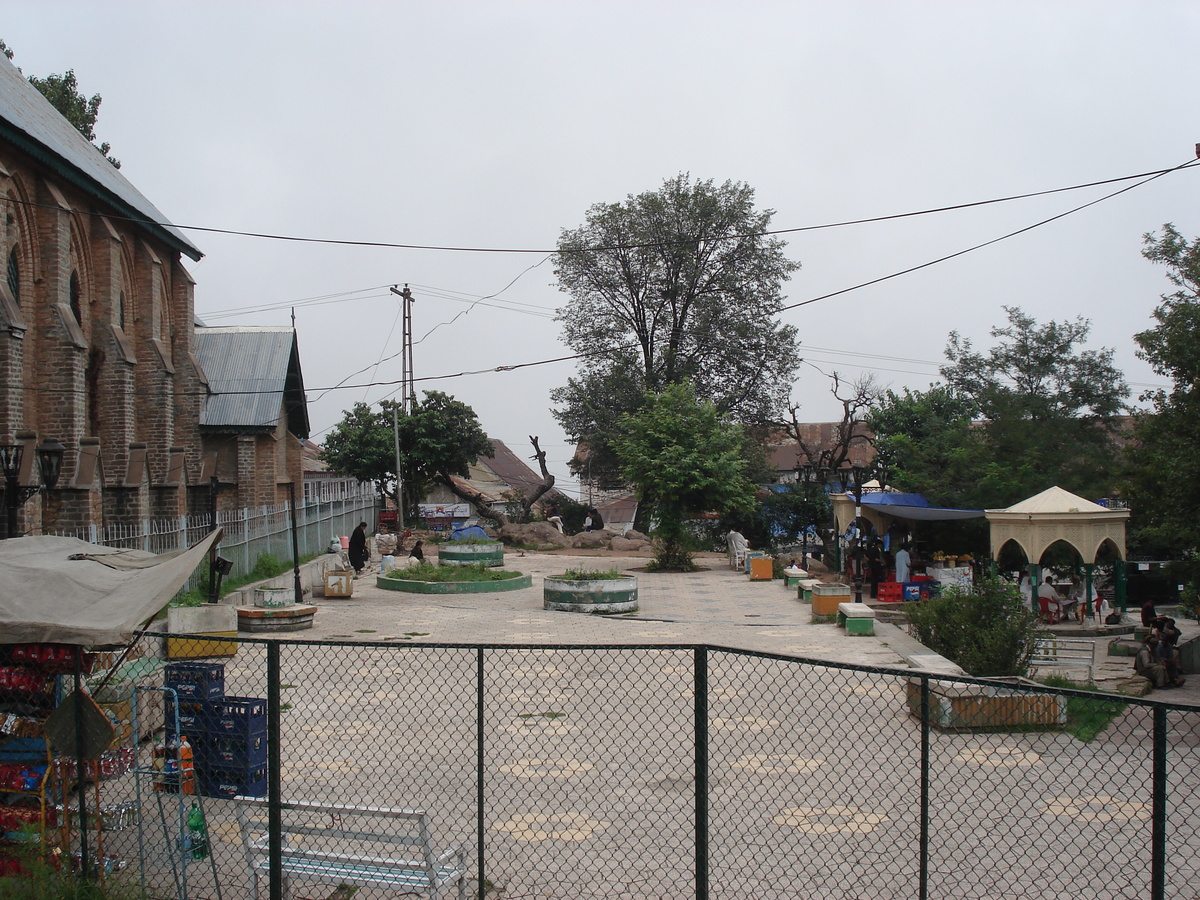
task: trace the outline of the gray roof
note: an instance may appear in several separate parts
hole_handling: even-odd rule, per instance
[[[193,347],[195,356],[207,378],[212,394],[206,398],[200,417],[201,431],[213,433],[266,433],[274,430],[286,408],[289,431],[303,439],[309,436],[309,424],[297,343],[294,331],[287,327],[218,327],[195,329]]]
[[[113,166],[99,150],[85,138],[32,86],[9,60],[0,53],[0,138],[14,145],[54,171],[58,177],[107,205],[115,215],[140,221],[144,228],[176,250],[198,261],[203,255],[180,231],[167,223],[168,219]]]

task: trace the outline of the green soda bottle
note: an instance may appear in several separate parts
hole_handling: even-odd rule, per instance
[[[192,859],[203,859],[207,857],[209,851],[206,824],[203,812],[197,803],[193,800],[187,818],[188,837],[187,847]]]

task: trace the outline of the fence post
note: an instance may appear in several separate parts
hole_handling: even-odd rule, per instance
[[[1152,819],[1152,839],[1151,900],[1163,900],[1165,895],[1167,775],[1167,731],[1166,708],[1157,705],[1153,713]]]
[[[708,750],[708,647],[701,646],[694,649],[694,712],[695,758],[695,879],[697,900],[707,900],[709,888],[708,803]]]
[[[272,900],[283,900],[281,784],[280,763],[280,713],[281,691],[279,642],[271,641],[266,644],[267,656],[267,715],[268,737],[268,841],[269,863],[269,895]]]
[[[921,752],[920,775],[920,837],[919,860],[919,900],[926,900],[928,892],[929,854],[929,808],[930,786],[930,701],[929,676],[924,673],[921,677]]]
[[[477,713],[476,717],[477,733],[477,800],[477,872],[478,900],[485,900],[486,891],[485,866],[485,787],[484,780],[485,746],[484,742],[485,732],[484,702],[485,696],[484,662],[484,647],[476,648],[477,685]]]

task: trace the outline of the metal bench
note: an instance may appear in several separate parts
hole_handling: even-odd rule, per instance
[[[436,898],[455,886],[458,900],[466,900],[465,845],[437,854],[434,848],[427,814],[421,810],[300,802],[282,803],[281,868],[285,883],[285,896],[292,896],[286,882],[292,879],[336,885],[370,886]],[[236,807],[254,900],[259,900],[259,879],[268,878],[271,866],[266,799],[238,797]],[[304,846],[307,837],[313,838],[313,849]]]
[[[1088,684],[1093,681],[1095,662],[1095,640],[1046,636],[1035,638],[1034,649],[1030,661],[1030,671],[1047,668],[1082,668],[1086,670]]]
[[[838,604],[837,623],[846,628],[847,635],[874,635],[875,610],[862,603],[844,602]]]

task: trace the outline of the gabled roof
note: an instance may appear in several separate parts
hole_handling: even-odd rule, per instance
[[[1098,513],[1108,510],[1094,502],[1080,497],[1055,485],[1002,511],[1008,513],[1031,514],[1058,514],[1083,512]]]
[[[201,431],[209,433],[267,433],[277,428],[282,411],[286,408],[288,430],[300,438],[308,438],[309,423],[296,337],[291,327],[246,327],[197,328],[194,333],[194,354],[208,380],[212,393],[206,399],[200,415]]]
[[[12,144],[55,172],[56,176],[106,205],[118,215],[138,221],[157,238],[196,261],[204,256],[180,231],[165,223],[169,220],[114,167],[100,151],[78,132],[22,74],[14,65],[0,54],[0,139]]]

